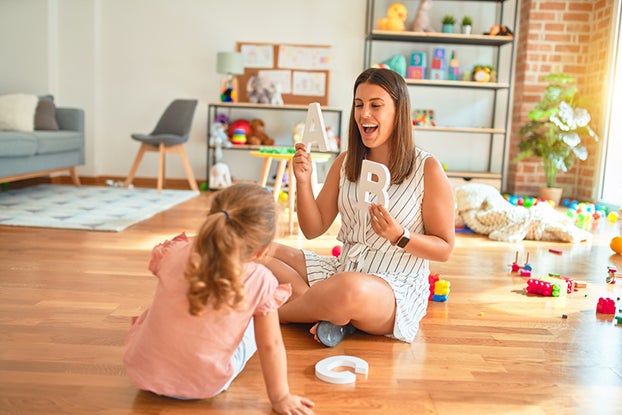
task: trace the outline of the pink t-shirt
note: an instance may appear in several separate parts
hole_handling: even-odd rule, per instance
[[[186,296],[188,284],[183,275],[192,249],[192,240],[182,233],[171,240],[158,245],[153,250],[149,269],[159,280],[151,307],[135,320],[126,338],[126,348],[123,360],[128,376],[137,387],[162,395],[202,399],[211,397],[218,393],[233,375],[231,359],[253,315],[261,315],[276,309],[291,296],[291,286],[280,285],[272,273],[264,266],[253,262],[244,265],[247,308],[242,311],[231,310],[225,307],[215,310],[208,307],[202,315],[194,316],[189,313],[189,304]]]

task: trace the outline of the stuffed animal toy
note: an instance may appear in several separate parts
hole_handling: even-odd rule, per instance
[[[271,138],[264,132],[265,128],[265,123],[260,119],[254,119],[250,121],[250,126],[251,130],[247,137],[247,145],[273,145],[275,140]]]
[[[513,36],[513,32],[506,26],[501,25],[499,24],[494,24],[490,29],[488,35],[493,36]]]
[[[271,96],[269,86],[263,79],[258,76],[250,76],[247,85],[247,98],[249,102],[254,103],[269,104]]]
[[[377,28],[380,30],[401,31],[405,31],[405,23],[407,16],[407,9],[405,5],[401,3],[396,2],[389,5],[386,13],[386,17],[381,18],[377,22]]]
[[[430,19],[428,14],[428,10],[433,6],[431,0],[421,0],[415,18],[412,23],[410,29],[411,31],[420,32],[435,32],[430,23]]]
[[[275,105],[284,105],[284,102],[282,96],[282,87],[280,83],[271,83],[270,92],[271,92],[270,103],[270,104]]]
[[[216,162],[210,169],[210,178],[209,182],[210,184],[210,188],[219,189],[225,188],[231,185],[232,181],[229,168],[225,163],[221,162]]]
[[[372,67],[379,68],[383,68],[390,69],[401,75],[402,77],[406,77],[406,73],[407,69],[406,59],[403,55],[397,54],[386,60],[381,62],[382,63],[373,64]]]
[[[215,157],[216,161],[221,160],[223,155],[222,152],[222,146],[231,147],[231,143],[228,139],[227,135],[225,131],[225,125],[219,122],[215,122],[212,126],[210,130],[210,140],[209,144],[215,147]]]

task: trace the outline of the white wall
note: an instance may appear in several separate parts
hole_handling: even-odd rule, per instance
[[[87,144],[86,166],[79,168],[79,174],[89,176],[126,176],[139,145],[129,137],[132,132],[150,132],[166,105],[174,98],[195,98],[199,100],[190,140],[186,146],[197,180],[205,180],[207,104],[218,100],[221,76],[215,72],[217,51],[234,50],[237,41],[302,44],[327,44],[333,47],[334,66],[331,72],[329,106],[344,109],[344,123],[349,114],[352,84],[363,65],[365,2],[361,0],[260,0],[0,0],[0,92],[53,93],[58,105],[84,108],[86,112]],[[156,177],[157,162],[147,156],[138,172],[137,177]],[[166,177],[185,178],[177,157],[169,157]]]

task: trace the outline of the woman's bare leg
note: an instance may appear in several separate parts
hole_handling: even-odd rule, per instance
[[[292,287],[292,295],[290,301],[304,294],[309,288],[307,277],[306,264],[305,257],[301,250],[277,243],[273,243],[261,262],[270,269],[276,277],[279,283],[290,283]]]
[[[285,304],[278,310],[282,322],[288,322],[311,323],[323,320],[338,325],[344,325],[350,322],[358,329],[371,334],[389,334],[393,332],[396,306],[393,292],[391,288],[384,280],[371,275],[352,272],[344,272],[322,281],[316,283],[301,295]]]

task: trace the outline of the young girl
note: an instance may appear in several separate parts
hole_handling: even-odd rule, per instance
[[[293,296],[279,311],[281,322],[320,322],[311,329],[320,342],[333,347],[356,328],[371,334],[386,335],[411,343],[418,331],[419,323],[425,314],[429,292],[429,261],[447,261],[454,247],[454,204],[451,186],[439,162],[414,145],[408,89],[403,77],[388,69],[369,68],[356,78],[349,128],[348,150],[338,156],[329,171],[321,191],[316,200],[311,186],[312,163],[303,143],[297,144],[293,164],[297,187],[296,195],[299,226],[307,239],[323,235],[340,213],[342,225],[337,238],[344,244],[339,258],[322,257],[314,253],[274,244],[265,262],[279,280],[292,284]],[[360,220],[358,190],[363,159],[380,163],[389,169],[391,177],[388,189],[389,207],[371,202],[365,221]]]
[[[272,272],[254,261],[262,256],[274,237],[277,215],[271,194],[263,188],[253,184],[237,184],[220,191],[216,194],[206,219],[196,237],[188,238],[184,233],[153,248],[149,269],[159,280],[151,307],[135,320],[127,337],[124,364],[128,375],[137,387],[162,395],[182,399],[203,399],[212,397],[227,389],[254,353],[258,352],[269,399],[275,412],[282,414],[312,414],[313,403],[308,399],[290,394],[287,378],[286,355],[280,331],[277,309],[291,294],[291,286],[279,285]]]

